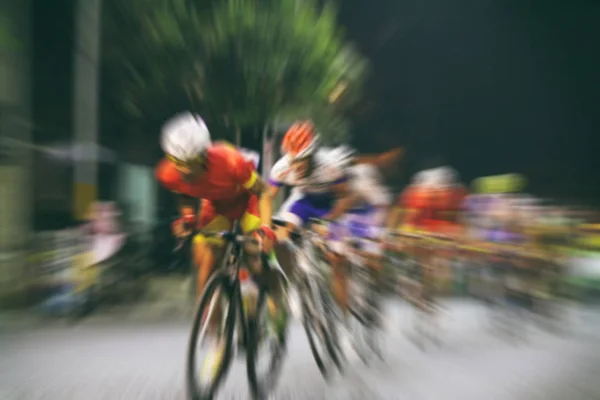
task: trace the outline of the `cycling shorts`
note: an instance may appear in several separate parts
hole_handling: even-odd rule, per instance
[[[352,210],[331,226],[330,233],[330,239],[335,242],[346,243],[350,241],[354,242],[360,251],[366,252],[375,255],[381,255],[383,250],[379,240],[382,230],[379,225],[380,213],[375,207],[366,206],[359,209]]]
[[[348,250],[344,243],[349,238],[359,239],[362,249],[367,252],[380,254],[382,250],[380,245],[374,241],[379,237],[381,229],[376,226],[378,211],[375,207],[366,206],[351,211],[331,225],[328,243],[333,250],[340,254]],[[321,218],[326,215],[333,209],[336,199],[332,193],[322,194],[301,194],[297,192],[291,195],[282,206],[278,214],[279,219],[297,226],[302,227],[312,218]]]
[[[284,221],[292,224],[297,227],[303,227],[312,218],[321,218],[331,211],[335,203],[335,197],[333,193],[321,194],[303,194],[296,192],[291,195],[282,205],[278,214],[278,218]]]
[[[261,225],[258,203],[258,196],[254,195],[248,195],[241,198],[239,202],[226,209],[217,206],[212,202],[208,200],[202,200],[198,228],[204,231],[211,232],[217,232],[230,230],[236,220],[240,221],[241,227],[243,232],[250,232],[259,229]],[[203,234],[199,234],[194,238],[194,242],[209,241],[216,244],[222,243],[222,240],[218,238],[206,238]]]

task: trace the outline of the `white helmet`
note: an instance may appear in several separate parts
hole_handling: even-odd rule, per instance
[[[211,146],[211,142],[210,133],[205,123],[201,117],[188,112],[174,116],[165,123],[162,130],[161,147],[166,154],[180,161],[188,161],[198,157],[206,149]]]
[[[432,183],[436,185],[441,185],[443,186],[452,184],[456,182],[457,178],[457,174],[452,168],[447,166],[443,166],[432,170]]]
[[[429,181],[429,177],[427,171],[421,171],[414,175],[411,183],[415,185],[423,185],[428,183]]]

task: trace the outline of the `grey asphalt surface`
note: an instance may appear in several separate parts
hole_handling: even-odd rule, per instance
[[[298,399],[427,400],[448,399],[475,400],[516,399],[531,400],[600,399],[600,310],[590,308],[574,310],[571,315],[572,335],[560,338],[528,326],[528,343],[512,344],[492,333],[488,328],[485,310],[478,304],[461,300],[446,304],[448,311],[442,320],[443,344],[424,353],[408,339],[412,330],[410,309],[395,302],[388,305],[384,361],[366,367],[358,360],[354,360],[345,376],[337,376],[329,386],[323,381],[316,367],[300,325],[295,322],[292,328],[288,358],[275,399]],[[0,330],[0,400],[152,400],[184,400],[184,364],[189,325],[181,321],[172,323],[102,322],[92,319],[80,325],[69,327],[53,324],[49,327],[4,329]],[[244,399],[248,398],[244,366],[241,360],[232,367],[221,399]]]

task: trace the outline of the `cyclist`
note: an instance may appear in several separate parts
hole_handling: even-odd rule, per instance
[[[312,217],[327,221],[336,221],[345,215],[347,211],[361,199],[361,194],[357,189],[360,185],[357,180],[351,179],[361,175],[368,176],[367,171],[351,170],[356,161],[352,150],[344,146],[333,148],[319,147],[319,137],[313,124],[308,121],[300,121],[293,124],[285,134],[282,144],[282,151],[284,155],[272,168],[269,181],[270,188],[261,202],[261,214],[264,224],[269,224],[272,213],[272,201],[283,185],[293,187],[292,194],[280,209],[278,215],[280,219],[286,222],[286,231],[289,232],[306,226]],[[332,251],[329,255],[329,261],[333,270],[332,292],[336,301],[342,310],[347,314],[348,308],[347,275],[345,268],[344,246],[341,240],[343,236],[337,231],[332,233],[329,243]],[[312,228],[318,233],[328,235],[328,230],[321,225]],[[383,166],[390,157],[381,157],[380,161]],[[288,263],[293,263],[292,257],[284,257]],[[283,265],[284,269],[293,267],[290,265]]]
[[[416,174],[411,184],[400,194],[397,204],[402,213],[397,212],[390,219],[389,227],[393,228],[400,226],[401,230],[415,231],[427,234],[440,234],[446,236],[459,237],[462,232],[462,225],[459,220],[459,216],[466,193],[465,189],[458,181],[456,172],[451,167],[441,167],[422,171]],[[439,256],[447,260],[449,255],[440,250],[434,250],[421,245],[419,241],[410,241],[416,245],[407,248],[407,252],[413,256],[421,266],[417,271],[418,279],[421,281],[417,292],[411,295],[419,307],[426,309],[431,308],[431,292],[433,288],[433,280],[434,268],[441,267],[435,261]]]
[[[292,194],[279,211],[280,218],[286,222],[287,231],[293,231],[304,226],[313,218],[319,218],[323,220],[334,220],[342,216],[352,205],[356,199],[352,192],[348,182],[347,171],[351,164],[352,154],[351,150],[345,147],[331,149],[319,148],[319,139],[313,124],[308,121],[301,121],[292,125],[283,137],[282,148],[283,156],[272,168],[269,180],[269,189],[265,198],[271,201],[262,203],[261,213],[266,224],[272,213],[272,201],[282,186],[286,185],[293,188]],[[331,257],[334,277],[333,293],[340,306],[345,309],[347,304],[345,285],[345,275],[342,269],[342,257]]]
[[[269,255],[272,266],[276,266],[272,250],[275,239],[274,234],[269,226],[261,225],[258,205],[259,199],[267,187],[257,173],[253,161],[247,159],[234,147],[226,143],[212,143],[208,129],[201,117],[187,112],[175,116],[164,125],[162,131],[161,146],[166,156],[158,165],[155,172],[159,182],[168,189],[177,194],[181,217],[173,226],[174,233],[180,237],[194,229],[217,232],[231,229],[234,221],[239,220],[243,232],[256,232],[263,251]],[[198,272],[197,292],[200,296],[215,266],[215,262],[218,266],[223,250],[223,241],[217,238],[208,238],[199,233],[193,239],[193,260]],[[255,256],[249,266],[255,274],[261,272],[262,264],[258,249],[254,246],[247,249],[247,253]],[[211,355],[220,356],[220,347],[218,342]],[[274,296],[278,296],[277,292],[279,285],[271,282]],[[214,331],[218,317],[208,323]],[[206,359],[215,361],[216,357],[210,357]]]
[[[332,237],[345,242],[352,242],[353,253],[359,256],[359,262],[367,266],[372,278],[377,283],[377,288],[381,289],[383,273],[383,246],[381,241],[392,201],[391,194],[383,184],[382,174],[390,165],[394,164],[400,154],[398,149],[375,158],[369,159],[369,163],[357,163],[348,168],[348,173],[351,189],[357,196],[356,203],[341,219],[340,223],[332,229]],[[370,297],[376,293],[370,293]]]

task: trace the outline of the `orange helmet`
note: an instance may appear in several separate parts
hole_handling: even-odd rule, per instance
[[[314,126],[310,121],[300,121],[293,124],[284,135],[281,148],[283,154],[288,154],[293,158],[305,157],[312,154],[316,148],[318,143],[318,135]]]

